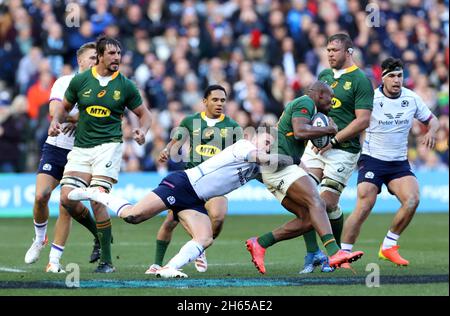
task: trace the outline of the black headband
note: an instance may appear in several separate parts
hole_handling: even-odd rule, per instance
[[[382,76],[383,77],[389,73],[391,72],[398,71],[402,71],[403,69],[403,68],[399,66],[394,66],[396,67],[391,67],[384,70],[383,69]]]

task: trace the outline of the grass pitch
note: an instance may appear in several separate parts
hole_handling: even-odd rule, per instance
[[[97,265],[87,263],[92,247],[92,236],[75,221],[61,262],[66,266],[69,262],[78,264],[80,269],[80,288],[66,288],[66,276],[44,273],[50,249],[49,245],[42,251],[40,261],[28,266],[22,261],[34,235],[32,219],[0,219],[0,254],[0,295],[65,295],[105,295],[138,296],[143,295],[166,296],[271,296],[346,295],[350,296],[365,295],[373,296],[382,295],[449,295],[448,281],[449,267],[449,213],[436,214],[417,214],[407,230],[400,239],[401,254],[411,262],[410,267],[397,267],[386,261],[380,261],[376,255],[394,214],[372,214],[364,226],[355,250],[362,250],[366,253],[361,260],[352,265],[358,274],[345,270],[339,270],[329,274],[321,273],[318,268],[314,274],[298,275],[305,253],[304,241],[300,238],[279,243],[270,248],[266,254],[267,275],[261,276],[252,264],[244,243],[247,238],[267,232],[289,220],[292,216],[228,216],[221,235],[207,251],[209,267],[207,273],[199,274],[191,263],[182,270],[189,275],[189,279],[162,280],[143,274],[154,258],[156,233],[163,218],[158,217],[138,225],[130,225],[117,218],[113,218],[113,258],[117,271],[113,274],[96,274],[92,272]],[[164,260],[169,260],[189,238],[180,225],[176,230]],[[380,287],[366,287],[366,278],[372,280],[373,267],[380,270]],[[55,218],[49,220],[49,241],[53,236]]]

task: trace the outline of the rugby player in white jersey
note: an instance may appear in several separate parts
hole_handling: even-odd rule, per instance
[[[173,173],[164,178],[159,186],[133,206],[127,200],[102,192],[96,188],[78,189],[72,191],[69,195],[69,199],[76,200],[84,200],[88,199],[104,204],[127,222],[136,224],[146,220],[169,208],[177,214],[183,226],[192,237],[168,263],[162,268],[157,271],[156,276],[168,278],[177,277],[187,277],[187,275],[179,271],[181,267],[198,257],[213,241],[211,223],[204,205],[206,201],[215,196],[222,196],[242,186],[262,172],[272,172],[293,164],[292,158],[285,155],[267,154],[271,145],[276,139],[266,130],[256,134],[249,140],[243,139],[228,147],[218,154],[197,166],[183,171]],[[343,257],[339,264],[348,261]]]
[[[49,214],[48,203],[52,192],[58,185],[62,177],[65,165],[67,161],[67,155],[72,149],[74,142],[74,130],[79,110],[75,107],[70,113],[68,118],[63,127],[64,132],[57,136],[49,136],[43,146],[36,182],[35,198],[33,212],[35,231],[35,237],[31,246],[25,256],[25,263],[30,264],[36,262],[39,258],[41,250],[44,248],[48,241],[46,232]],[[55,227],[55,235],[50,254],[49,263],[46,268],[46,272],[63,273],[60,263],[60,259],[64,250],[64,246],[69,234],[71,226],[71,217],[61,204],[59,210],[59,215]],[[53,116],[54,110],[58,103],[61,103],[65,92],[71,80],[76,74],[63,76],[57,79],[53,85],[51,92],[49,106],[50,116]],[[77,51],[77,61],[80,73],[92,67],[96,61],[96,47],[95,42],[89,42],[81,46]],[[75,219],[94,234],[94,247],[91,255],[90,262],[96,261],[100,256],[100,246],[98,241],[95,221],[86,207],[83,214]]]
[[[384,183],[387,187],[389,192],[397,197],[401,205],[395,216],[379,250],[379,257],[390,261],[398,265],[407,266],[410,262],[399,255],[397,241],[412,219],[419,203],[419,189],[417,180],[410,167],[407,157],[408,135],[413,123],[414,118],[428,126],[428,132],[418,140],[425,144],[428,148],[433,149],[435,145],[436,134],[439,128],[439,122],[416,93],[402,86],[403,82],[403,65],[400,60],[390,57],[382,62],[382,85],[375,90],[373,109],[370,125],[365,132],[365,138],[361,156],[358,162],[359,169],[358,173],[357,202],[355,210],[347,219],[344,226],[341,246],[343,250],[351,252],[358,236],[362,225],[372,209]]]

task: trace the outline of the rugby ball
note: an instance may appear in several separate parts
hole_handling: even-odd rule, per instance
[[[315,126],[320,127],[324,127],[329,125],[329,122],[328,117],[324,114],[320,112],[318,112],[313,116],[312,121],[312,125]],[[314,139],[311,139],[311,141],[315,147],[320,148],[322,148],[328,145],[331,139],[330,135],[326,135],[326,136],[319,137]]]

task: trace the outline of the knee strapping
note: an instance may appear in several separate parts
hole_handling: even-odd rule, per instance
[[[342,215],[343,214],[341,209],[339,205],[337,205],[336,208],[332,209],[327,208],[328,219],[333,220],[340,218]]]
[[[345,187],[345,185],[341,183],[340,182],[327,177],[326,177],[322,179],[321,185],[320,192],[329,191],[339,195],[341,194]]]
[[[68,186],[74,188],[86,188],[88,187],[88,183],[86,181],[79,177],[73,176],[63,176],[63,177],[60,182],[61,186]]]
[[[90,187],[101,187],[105,189],[106,193],[108,193],[111,191],[112,187],[113,184],[109,181],[105,179],[101,178],[93,177],[90,183]]]

